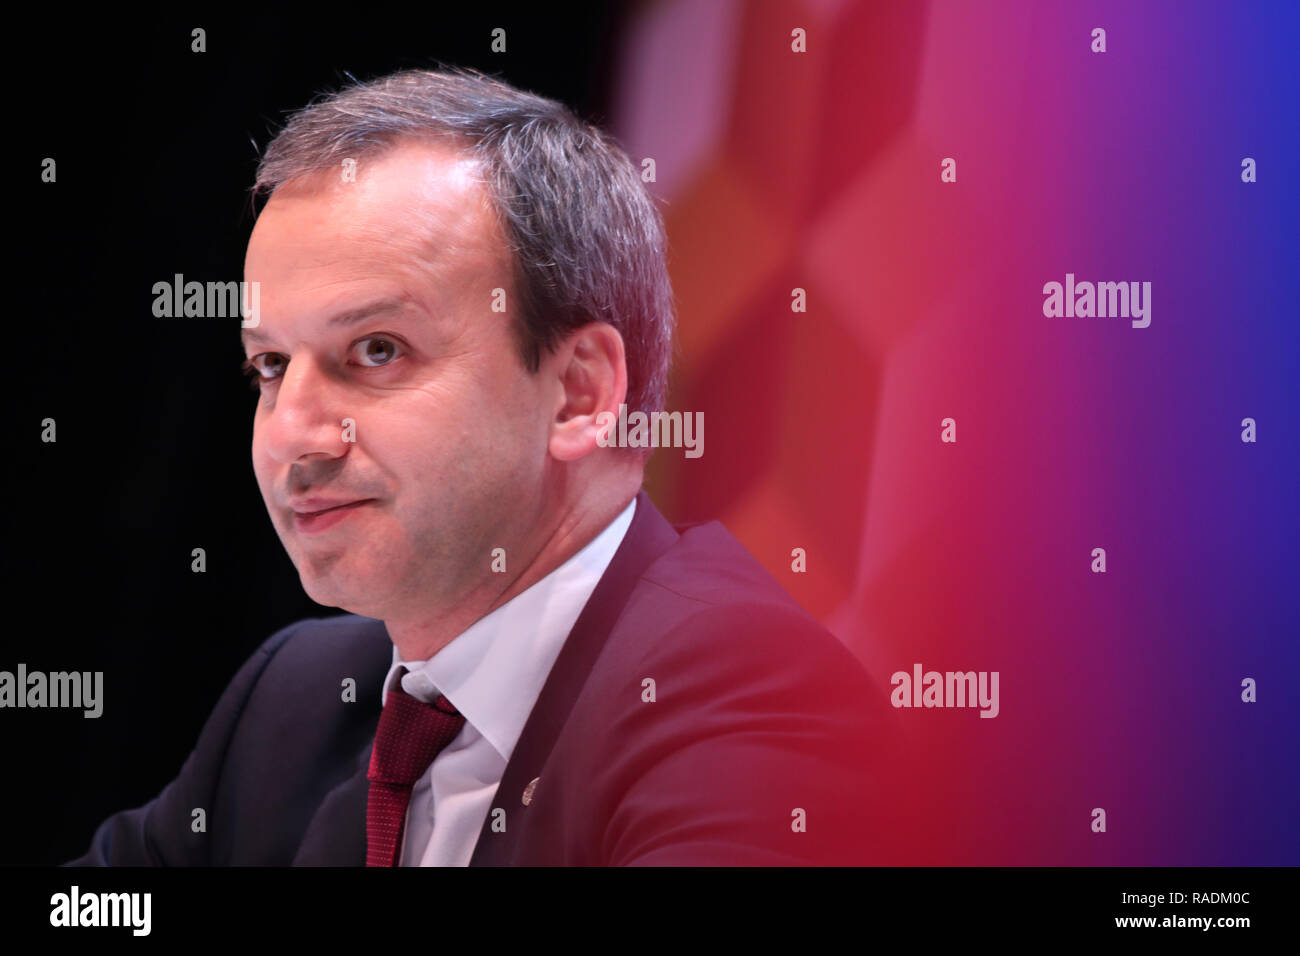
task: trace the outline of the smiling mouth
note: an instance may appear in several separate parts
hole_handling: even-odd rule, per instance
[[[362,507],[375,502],[375,499],[365,499],[313,512],[293,512],[293,522],[296,529],[302,532],[311,533],[325,530],[334,526]]]

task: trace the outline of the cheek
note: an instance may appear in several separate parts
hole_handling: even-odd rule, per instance
[[[251,446],[251,461],[255,476],[260,487],[264,487],[264,480],[267,469],[267,458],[262,449],[257,430],[255,426]]]
[[[269,506],[271,499],[271,493],[274,487],[275,470],[273,461],[263,450],[255,427],[251,448],[251,462],[256,482],[263,497]]]
[[[502,394],[484,391],[460,394],[454,399],[435,404],[426,403],[375,423],[362,451],[396,479],[408,509],[441,511],[498,494],[502,487],[512,487],[531,475],[545,448],[545,438],[539,426],[536,406],[527,405],[528,396],[517,391],[503,400]]]
[[[382,431],[383,448],[404,450],[411,459],[451,462],[457,457],[477,449],[481,452],[496,446],[504,439],[517,436],[536,419],[528,410],[530,399],[524,384],[495,369],[481,366],[458,369],[421,388],[415,401],[385,410],[383,416],[377,420],[374,435]]]
[[[552,397],[543,386],[550,371],[544,361],[538,373],[530,373],[512,353],[504,368],[499,369],[494,385],[498,417],[509,420],[509,428],[513,434],[525,438],[530,445],[534,445],[549,423]]]

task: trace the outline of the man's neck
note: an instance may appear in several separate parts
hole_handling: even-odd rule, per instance
[[[594,540],[627,506],[636,494],[635,488],[631,494],[590,496],[562,513],[541,545],[513,578],[502,574],[490,574],[481,579],[480,586],[457,602],[456,606],[423,611],[420,615],[402,619],[385,619],[386,628],[403,661],[428,660],[477,621],[537,584]]]

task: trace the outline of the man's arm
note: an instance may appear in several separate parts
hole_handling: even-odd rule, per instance
[[[211,832],[193,832],[194,809],[203,808],[210,826],[219,822],[210,819],[213,799],[231,739],[252,691],[268,662],[303,621],[277,631],[247,659],[224,692],[204,726],[197,743],[177,775],[155,798],[139,808],[121,811],[107,818],[97,829],[86,854],[62,865],[69,866],[200,866],[211,865]]]
[[[656,679],[656,700],[627,711],[610,731],[610,791],[619,795],[604,836],[603,856],[609,865],[861,865],[880,861],[880,845],[891,835],[889,783],[900,744],[898,723],[883,691],[873,683],[851,652],[809,617],[777,606],[751,609],[716,608],[693,617],[670,638],[659,640],[641,662],[642,676]]]

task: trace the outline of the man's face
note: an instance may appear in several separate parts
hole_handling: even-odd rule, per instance
[[[246,255],[245,280],[260,283],[260,323],[245,331],[245,351],[263,378],[253,429],[252,462],[268,513],[311,598],[322,604],[377,618],[418,615],[420,608],[449,606],[489,576],[493,548],[517,545],[537,516],[543,496],[548,423],[554,414],[554,396],[522,364],[507,312],[492,310],[498,288],[512,297],[511,260],[474,163],[446,146],[403,145],[358,164],[355,183],[331,172],[275,191],[256,223]],[[315,515],[331,505],[364,502]]]

